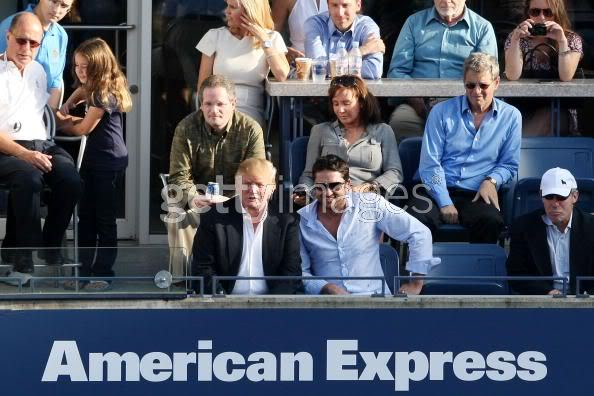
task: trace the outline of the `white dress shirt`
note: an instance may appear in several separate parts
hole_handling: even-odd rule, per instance
[[[8,133],[13,140],[47,140],[46,130],[43,120],[44,107],[47,102],[48,97],[45,71],[39,63],[33,61],[25,67],[22,76],[14,62],[6,60],[6,52],[0,56],[0,131]]]
[[[546,214],[542,215],[542,219],[547,226],[547,241],[551,262],[553,276],[563,277],[569,280],[570,270],[569,263],[570,255],[570,241],[572,221],[572,216],[571,216],[567,226],[562,233]],[[563,286],[563,282],[557,279],[554,283],[555,289],[562,290]]]
[[[239,270],[237,276],[242,277],[265,277],[263,268],[262,253],[263,224],[267,216],[266,212],[254,231],[254,229],[251,217],[242,206],[243,218],[243,236],[242,255]],[[232,294],[240,294],[244,295],[251,294],[265,294],[269,291],[265,280],[246,280],[242,281],[238,280],[235,283]]]

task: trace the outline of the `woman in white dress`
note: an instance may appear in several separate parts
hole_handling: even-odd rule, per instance
[[[226,0],[227,5],[225,12],[227,27],[209,30],[200,41],[196,47],[202,54],[198,78],[198,88],[207,77],[213,74],[223,75],[233,80],[236,84],[237,106],[238,110],[252,117],[263,126],[264,122],[264,82],[270,70],[278,81],[285,81],[290,69],[286,57],[287,48],[280,34],[274,30],[274,25],[268,0]]]

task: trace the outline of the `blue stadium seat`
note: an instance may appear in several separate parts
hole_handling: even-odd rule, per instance
[[[517,182],[514,188],[513,201],[513,208],[506,222],[510,223],[516,217],[542,207],[540,195],[540,178],[549,168],[558,167],[568,169],[576,179],[580,193],[580,197],[578,201],[578,206],[588,212],[594,212],[594,139],[590,138],[560,137],[544,137],[540,138],[522,138],[521,156]]]
[[[308,136],[304,136],[297,138],[291,143],[289,153],[289,169],[290,181],[293,185],[297,184],[305,166],[307,149],[309,138]]]
[[[418,182],[419,178],[417,172],[419,167],[421,147],[422,147],[422,137],[411,137],[403,140],[399,145],[399,153],[403,169],[403,184],[408,188],[414,185],[415,177]]]
[[[399,276],[399,257],[397,251],[391,246],[387,244],[381,243],[380,246],[380,260],[385,279],[392,294],[394,294],[394,276]]]
[[[506,276],[506,257],[505,250],[500,246],[493,244],[440,243],[433,243],[433,255],[441,258],[441,263],[431,268],[427,276]],[[508,286],[506,281],[502,280],[426,280],[421,294],[428,295],[501,295],[508,294]]]

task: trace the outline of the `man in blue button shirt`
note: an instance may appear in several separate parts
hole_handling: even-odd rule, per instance
[[[349,51],[354,41],[359,43],[363,61],[361,74],[364,79],[380,79],[383,68],[383,54],[386,48],[380,37],[379,27],[371,18],[357,14],[361,9],[361,0],[328,0],[328,11],[308,18],[305,23],[305,55],[313,59],[329,57],[330,53],[336,52],[339,42],[345,42],[345,48]]]
[[[441,223],[461,224],[469,230],[471,243],[495,243],[498,239],[503,224],[497,191],[500,187],[516,175],[519,163],[521,139],[521,114],[516,108],[493,97],[500,81],[498,61],[495,57],[481,53],[473,53],[464,62],[464,82],[466,94],[437,104],[429,115],[425,129],[420,159],[419,173],[430,199],[420,191],[409,202],[409,212],[434,232]]]
[[[438,264],[440,260],[432,257],[432,239],[429,230],[418,221],[398,207],[391,204],[379,195],[372,193],[356,193],[352,191],[348,165],[345,161],[334,155],[327,155],[319,158],[312,167],[312,172],[315,182],[313,189],[316,201],[298,211],[301,216],[300,229],[302,270],[303,276],[354,277],[383,277],[379,254],[379,241],[383,232],[395,239],[408,242],[410,253],[406,269],[417,274],[426,274],[432,265]],[[368,294],[381,293],[383,282],[378,280],[342,280],[329,279],[304,281],[306,294]],[[416,280],[402,286],[400,291],[407,294],[419,294],[423,284],[422,280]]]
[[[457,79],[461,77],[464,60],[473,52],[483,52],[497,57],[497,45],[494,30],[491,23],[465,6],[465,0],[434,0],[434,6],[416,13],[409,17],[402,28],[395,46],[387,77],[392,78],[432,78]],[[426,117],[433,101],[410,97],[405,103],[398,106],[391,116],[390,124],[400,140],[406,137],[422,135]]]

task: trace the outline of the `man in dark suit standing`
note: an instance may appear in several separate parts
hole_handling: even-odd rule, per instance
[[[298,219],[290,214],[280,214],[269,205],[269,201],[275,189],[276,168],[270,162],[263,159],[251,158],[240,163],[235,179],[235,184],[238,195],[234,198],[212,207],[202,217],[193,245],[192,275],[205,277],[205,290],[209,293],[212,288],[212,275],[251,277],[274,276],[301,276],[301,266]],[[301,289],[302,283],[298,280],[230,280],[217,282],[217,293],[224,291],[227,294],[294,294]]]
[[[569,292],[575,292],[575,276],[594,276],[594,216],[583,212],[575,206],[579,195],[575,179],[569,171],[561,168],[553,168],[544,173],[541,180],[541,195],[544,208],[519,217],[512,226],[510,252],[507,262],[508,276],[554,276],[563,277],[569,280]],[[553,295],[562,293],[563,281],[514,281],[509,283],[514,291],[523,294],[546,294]],[[581,282],[579,292],[594,293],[594,282]]]

